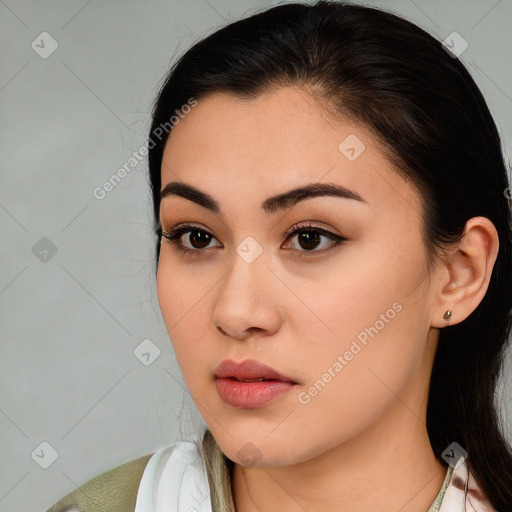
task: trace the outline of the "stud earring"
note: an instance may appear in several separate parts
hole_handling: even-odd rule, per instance
[[[452,315],[452,310],[447,310],[443,316],[444,319],[448,320]]]

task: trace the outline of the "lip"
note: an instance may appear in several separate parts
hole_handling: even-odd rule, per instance
[[[230,406],[240,409],[244,408],[248,409],[261,407],[288,392],[297,384],[289,377],[258,361],[249,359],[238,363],[232,360],[224,360],[214,371],[218,392],[221,399]],[[259,382],[255,379],[267,379]]]
[[[247,359],[239,363],[232,360],[225,360],[217,366],[214,372],[216,378],[232,378],[241,381],[262,378],[272,380],[292,383],[296,384],[292,379],[278,372],[272,368],[255,360]]]

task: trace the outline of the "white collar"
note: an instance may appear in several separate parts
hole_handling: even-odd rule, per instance
[[[136,500],[135,512],[212,512],[210,500],[210,493],[204,461],[198,448],[194,443],[183,441],[159,448],[148,461],[142,476]]]

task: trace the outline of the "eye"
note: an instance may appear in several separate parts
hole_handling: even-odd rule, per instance
[[[215,237],[208,231],[191,224],[183,224],[178,227],[173,228],[168,232],[162,231],[162,237],[180,251],[186,253],[197,253],[202,252]],[[194,235],[193,237],[189,237],[189,242],[193,245],[190,247],[185,246],[181,240],[181,239],[186,233],[190,233]]]
[[[301,248],[306,249],[305,251],[297,250],[301,253],[319,253],[323,254],[336,248],[341,243],[347,240],[346,238],[335,234],[329,231],[319,227],[315,227],[311,222],[306,224],[296,224],[289,229],[286,233],[289,239],[296,235],[297,235],[297,242]],[[321,245],[322,238],[330,241],[330,244],[328,243],[327,249],[323,248],[320,250],[312,250],[318,247],[319,243]]]
[[[341,243],[347,239],[322,228],[316,227],[311,223],[307,224],[297,224],[293,226],[285,233],[287,240],[297,235],[297,241],[300,248],[291,248],[296,252],[300,253],[301,257],[308,253],[323,254],[332,250]],[[192,224],[183,224],[179,226],[171,228],[168,232],[162,230],[162,238],[173,245],[177,250],[190,255],[197,255],[203,253],[209,246],[210,242],[216,238],[208,231]],[[322,239],[330,240],[331,242],[326,249],[315,250],[319,245],[322,246]],[[185,245],[181,240],[187,233],[189,246]],[[221,243],[219,246],[223,247]]]

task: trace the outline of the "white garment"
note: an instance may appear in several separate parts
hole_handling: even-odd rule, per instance
[[[443,498],[442,505],[439,512],[497,512],[484,496],[480,487],[474,478],[472,472],[468,473],[467,466],[465,462],[455,465],[450,481]],[[468,488],[468,497],[464,505],[464,483]]]
[[[210,493],[204,460],[194,443],[182,441],[161,448],[152,455],[146,466],[140,483],[134,512],[212,512],[210,500]]]

